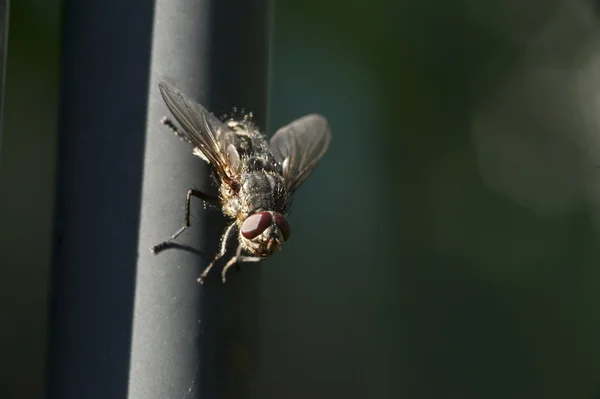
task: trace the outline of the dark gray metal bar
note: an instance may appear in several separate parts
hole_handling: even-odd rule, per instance
[[[152,66],[141,225],[130,387],[130,398],[196,397],[199,392],[202,398],[232,398],[249,397],[255,385],[254,374],[258,356],[258,296],[259,268],[254,265],[242,265],[242,273],[232,273],[226,285],[220,284],[219,271],[210,275],[203,288],[196,281],[202,270],[212,259],[217,250],[218,241],[225,226],[219,212],[212,213],[204,210],[200,201],[192,202],[192,226],[179,239],[179,243],[201,249],[202,255],[178,249],[166,250],[156,255],[150,254],[149,247],[167,238],[181,226],[184,214],[185,193],[192,187],[210,191],[207,166],[190,152],[191,148],[158,123],[162,115],[169,115],[158,91],[158,80],[165,79],[218,115],[231,111],[233,106],[251,108],[260,119],[266,121],[267,56],[267,3],[263,0],[244,1],[224,0],[158,0],[155,13]]]
[[[130,0],[66,0],[64,6],[62,45],[63,49],[61,99],[59,130],[59,171],[57,193],[56,239],[52,274],[49,346],[48,350],[47,383],[48,397],[53,399],[98,398],[125,398],[127,394],[130,354],[131,330],[137,256],[138,234],[148,93],[149,67],[152,32],[153,3]]]
[[[2,145],[2,141],[4,125],[4,107],[5,87],[6,65],[6,58],[8,43],[9,24],[10,4],[10,0],[0,0],[0,161],[1,163]]]
[[[268,0],[157,0],[155,4],[126,0],[65,1],[64,64],[61,121],[61,157],[51,323],[49,347],[48,386],[49,398],[235,398],[255,396],[258,353],[258,302],[259,266],[243,264],[240,273],[231,273],[226,286],[220,283],[218,268],[202,287],[195,280],[215,254],[224,223],[219,212],[206,212],[197,201],[192,207],[192,227],[181,236],[180,243],[194,250],[170,249],[153,256],[148,248],[169,236],[182,225],[186,191],[193,186],[211,192],[207,166],[182,143],[158,122],[167,113],[156,84],[164,78],[217,114],[229,111],[235,106],[250,108],[261,122],[266,120]]]

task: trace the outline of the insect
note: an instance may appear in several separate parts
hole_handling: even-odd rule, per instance
[[[192,152],[210,165],[214,179],[219,187],[219,196],[215,197],[195,189],[187,191],[184,225],[168,239],[151,248],[152,253],[157,253],[166,247],[190,226],[190,197],[197,197],[206,204],[219,205],[224,215],[230,220],[221,238],[219,250],[211,263],[205,268],[198,281],[202,284],[215,262],[225,255],[229,242],[237,232],[238,246],[235,255],[228,260],[222,271],[222,282],[226,283],[226,271],[235,264],[247,262],[260,262],[278,251],[290,237],[291,228],[287,218],[295,192],[311,174],[325,153],[331,140],[331,129],[326,119],[318,114],[310,114],[298,119],[279,129],[269,142],[251,121],[251,114],[238,119],[234,118],[223,121],[167,83],[162,81],[159,85],[161,95],[170,111],[182,129],[178,129],[172,121],[165,117],[161,122],[194,147]]]

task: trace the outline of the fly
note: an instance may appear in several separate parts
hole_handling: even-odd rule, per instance
[[[205,268],[198,281],[202,283],[217,260],[225,255],[229,241],[237,234],[238,245],[235,255],[227,261],[222,271],[222,282],[226,283],[226,271],[235,264],[247,262],[260,262],[278,251],[290,237],[291,227],[287,218],[295,192],[310,175],[326,152],[331,139],[331,131],[327,120],[319,114],[310,114],[298,119],[279,129],[269,142],[252,122],[251,114],[239,119],[233,118],[223,122],[199,104],[191,100],[166,82],[160,82],[159,86],[160,92],[168,108],[182,129],[178,129],[172,121],[165,117],[161,122],[170,128],[179,136],[193,146],[193,153],[208,163],[219,187],[219,196],[215,197],[191,188],[187,193],[183,226],[168,239],[149,249],[156,254],[166,247],[190,226],[190,197],[197,197],[205,203],[219,206],[226,217],[230,220],[221,238],[219,250],[211,263]]]

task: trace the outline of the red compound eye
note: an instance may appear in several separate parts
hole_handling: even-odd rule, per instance
[[[241,229],[241,233],[245,238],[250,240],[256,237],[264,232],[272,223],[272,215],[268,212],[257,212],[246,219],[243,223]]]
[[[291,234],[291,227],[287,219],[284,215],[277,213],[275,213],[275,222],[277,226],[281,232],[285,241],[287,241]]]

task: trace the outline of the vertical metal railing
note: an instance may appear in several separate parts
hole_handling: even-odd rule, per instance
[[[258,359],[258,302],[259,266],[242,264],[242,273],[233,273],[225,286],[221,285],[218,270],[211,274],[202,288],[196,281],[202,270],[213,259],[224,225],[220,212],[205,211],[199,200],[192,203],[192,227],[181,236],[179,242],[201,250],[202,255],[178,249],[166,250],[157,255],[150,254],[149,247],[166,238],[181,226],[186,192],[192,186],[211,191],[207,165],[192,154],[190,146],[178,140],[158,123],[162,115],[169,115],[158,91],[158,80],[165,79],[218,115],[232,110],[234,106],[252,109],[263,127],[266,120],[267,93],[267,42],[268,16],[266,0],[162,0],[157,2],[154,24],[148,127],[145,156],[139,253],[130,385],[131,397],[168,397],[185,394],[207,398],[234,398],[249,397],[256,387],[254,375]]]
[[[1,164],[2,146],[2,141],[4,126],[4,107],[5,87],[6,65],[6,58],[8,43],[10,0],[0,0],[0,162]]]
[[[222,225],[220,214],[205,212],[200,204],[193,205],[193,227],[182,236],[183,241],[201,252],[172,249],[153,256],[147,249],[173,232],[182,222],[185,193],[190,186],[209,188],[208,171],[200,159],[192,156],[189,147],[175,139],[158,121],[167,111],[156,88],[159,80],[166,79],[216,113],[230,111],[234,105],[253,110],[262,126],[266,120],[268,0],[158,0],[154,3],[129,0],[66,0],[64,7],[63,62],[60,125],[60,155],[48,362],[48,398],[230,398],[253,397],[258,351],[258,299],[259,267],[251,264],[232,276],[224,287],[216,277],[201,286],[195,281],[203,267],[213,258]]]

